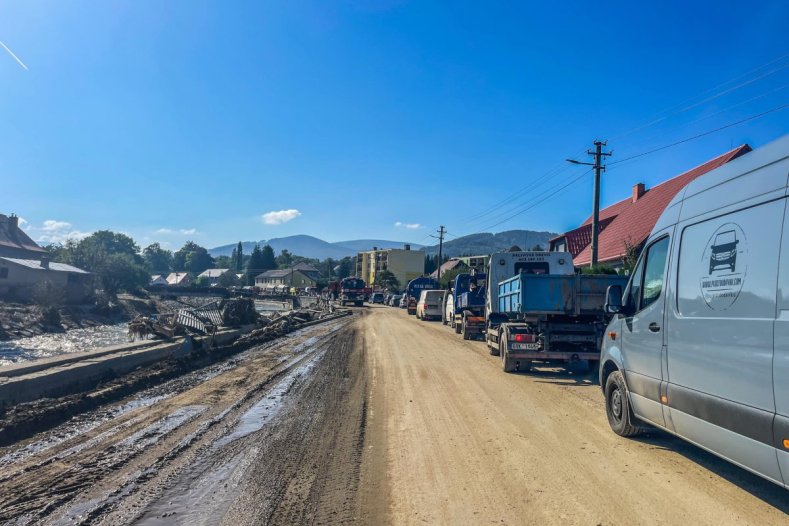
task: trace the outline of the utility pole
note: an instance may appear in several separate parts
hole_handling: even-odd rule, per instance
[[[603,158],[607,156],[611,156],[614,152],[603,152],[602,148],[607,145],[607,141],[602,141],[596,140],[594,143],[595,149],[586,151],[588,155],[594,156],[594,163],[581,162],[570,159],[566,161],[576,164],[592,166],[594,170],[593,210],[592,234],[591,247],[591,267],[597,266],[598,260],[599,217],[600,201],[600,180],[601,172],[605,172],[605,167],[602,163]]]
[[[440,283],[441,274],[442,258],[443,241],[445,232],[445,228],[442,224],[438,231],[439,237],[438,235],[439,243],[438,259],[437,276],[437,280]]]

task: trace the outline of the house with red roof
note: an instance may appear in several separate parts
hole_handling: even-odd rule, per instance
[[[621,267],[629,246],[635,247],[639,252],[663,211],[677,193],[693,180],[751,151],[751,146],[744,144],[679,175],[665,181],[649,189],[641,182],[634,185],[630,196],[600,211],[598,246],[598,262],[615,268]],[[575,267],[590,265],[591,261],[591,243],[592,217],[590,216],[582,225],[550,240],[550,250],[571,252]]]

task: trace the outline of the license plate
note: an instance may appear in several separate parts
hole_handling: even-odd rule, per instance
[[[514,350],[539,350],[541,345],[537,342],[533,343],[511,343],[511,348]]]

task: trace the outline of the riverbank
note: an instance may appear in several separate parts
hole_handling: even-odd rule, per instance
[[[81,305],[69,305],[55,308],[56,315],[37,305],[0,302],[0,341],[28,338],[51,333],[60,333],[75,329],[81,329],[121,323],[129,320],[138,315],[151,315],[160,311],[159,303],[149,299],[126,296],[104,305],[91,304]]]

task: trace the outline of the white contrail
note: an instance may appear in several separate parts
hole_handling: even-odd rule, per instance
[[[0,46],[1,46],[16,60],[18,64],[26,70],[29,70],[27,66],[1,41],[0,42]]]

